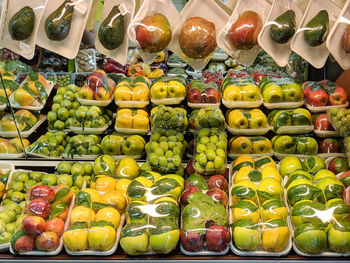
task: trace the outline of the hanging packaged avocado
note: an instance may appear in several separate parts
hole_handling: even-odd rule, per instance
[[[72,1],[68,0],[66,0],[60,5],[58,9],[57,9],[48,16],[45,22],[45,30],[47,37],[51,40],[56,41],[60,41],[64,39],[68,36],[70,30],[74,9],[74,5]]]
[[[340,13],[340,9],[330,0],[310,0],[310,1],[302,19],[300,25],[293,38],[291,44],[291,49],[316,68],[320,68],[324,66],[328,57],[329,52],[325,43],[327,39],[329,31],[333,26]]]
[[[75,58],[78,53],[85,26],[90,12],[93,0],[58,0],[54,1],[50,1],[48,5],[45,8],[42,19],[39,25],[37,45],[65,57],[69,59]]]
[[[29,2],[26,0],[4,0],[1,11],[0,30],[0,41],[3,46],[20,55],[27,59],[32,59],[34,55],[35,45],[38,28],[47,0],[34,0]]]
[[[292,1],[288,0],[274,0],[268,19],[260,33],[258,39],[259,44],[274,60],[280,67],[286,66],[289,60],[291,53],[290,43],[302,18],[302,13],[296,5]]]
[[[129,44],[129,40],[127,36],[127,29],[132,19],[135,9],[135,0],[115,0],[111,1],[105,1],[103,9],[99,27],[98,32],[95,39],[95,46],[98,51],[103,54],[115,60],[122,64],[125,64],[127,59],[127,51]]]

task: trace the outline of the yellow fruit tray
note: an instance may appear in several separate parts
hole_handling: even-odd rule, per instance
[[[237,247],[235,245],[233,241],[233,233],[232,228],[230,228],[231,238],[230,246],[233,253],[240,256],[252,256],[281,257],[286,255],[291,251],[292,245],[292,241],[291,226],[289,223],[289,215],[288,206],[285,199],[286,197],[286,193],[284,193],[284,196],[283,201],[285,204],[287,208],[287,213],[288,213],[286,221],[288,226],[290,230],[290,236],[287,244],[285,248],[279,252],[273,252],[265,251],[262,246],[261,242],[262,238],[260,236],[260,241],[256,251],[245,251],[241,250]],[[229,207],[233,206],[231,191],[232,193],[233,182],[236,172],[234,174],[233,168],[233,161],[229,167]],[[233,224],[233,218],[232,209],[230,207],[229,211],[229,225]],[[275,164],[277,165],[277,169],[279,170],[279,164]],[[284,184],[284,182],[282,182],[282,187]]]
[[[151,102],[156,105],[176,105],[181,103],[185,98],[185,96],[178,98],[172,98],[156,99],[152,99],[151,97]]]
[[[114,93],[109,100],[97,101],[99,100],[93,100],[83,99],[78,96],[77,100],[81,105],[94,106],[98,106],[103,107],[107,106],[111,103],[114,98]]]
[[[127,128],[120,128],[115,125],[114,128],[117,132],[122,134],[137,135],[146,135],[150,133],[150,129],[149,128],[146,130],[139,129]]]
[[[20,133],[22,138],[26,138],[30,136],[46,119],[46,116],[42,114],[39,117],[37,122],[36,123],[30,130],[26,131],[21,131]],[[17,131],[9,131],[11,132],[5,131],[0,131],[0,136],[6,138],[11,138],[18,137],[18,135]]]
[[[302,107],[304,105],[304,101],[299,101],[301,102],[289,102],[271,103],[267,103],[265,102],[263,103],[266,108],[269,109],[289,109]]]
[[[14,93],[12,93],[9,99],[12,107],[14,108],[21,109],[31,110],[38,111],[43,109],[46,103],[47,99],[43,99],[41,103],[39,101],[35,100],[32,106],[23,106],[18,104],[14,99]],[[47,94],[47,98],[48,98],[55,84],[51,81],[47,81],[48,83],[48,85],[46,89],[45,90]]]
[[[260,100],[256,101],[227,101],[222,98],[222,102],[225,107],[230,108],[258,108],[263,104],[263,100],[261,96]]]
[[[125,219],[125,214],[124,212],[121,216],[120,222],[118,227],[116,237],[115,242],[112,248],[106,251],[96,251],[92,250],[78,251],[71,251],[69,250],[65,247],[67,254],[75,256],[87,256],[85,255],[92,256],[107,256],[111,255],[115,253],[118,247],[119,242],[121,234],[122,229],[124,225]]]
[[[115,103],[118,107],[123,108],[144,108],[149,105],[149,100],[145,101],[115,101]]]
[[[333,108],[345,108],[349,106],[349,102],[348,101],[344,104],[340,105],[321,106],[319,107],[313,106],[309,104],[305,101],[305,106],[310,112],[315,113],[325,112]]]

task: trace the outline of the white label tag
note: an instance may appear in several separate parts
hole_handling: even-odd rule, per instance
[[[123,3],[119,5],[119,9],[123,17],[124,16],[128,13],[128,10],[125,4]]]

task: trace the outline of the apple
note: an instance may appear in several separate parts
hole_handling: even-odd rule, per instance
[[[304,95],[302,87],[298,84],[294,83],[286,85],[282,85],[282,89],[283,93],[284,101],[289,102],[295,102],[302,101],[303,99],[303,95]]]
[[[228,190],[228,185],[227,181],[223,175],[212,175],[208,180],[208,182],[207,182],[210,189],[215,188],[217,187],[225,192],[229,191]]]
[[[28,252],[33,250],[35,244],[34,237],[30,235],[24,235],[20,237],[19,237],[16,241],[14,245],[14,250],[18,252]]]
[[[65,225],[64,221],[60,218],[57,217],[50,220],[46,221],[45,226],[45,231],[48,232],[54,232],[58,235],[56,236],[61,236],[63,234]]]
[[[185,189],[191,188],[190,187],[191,185],[195,186],[199,183],[205,183],[205,179],[202,175],[198,174],[193,174],[187,178],[185,182],[185,186],[184,184]],[[202,189],[205,190],[207,189]]]
[[[201,235],[200,233],[193,231],[185,231],[182,229],[181,228],[180,235],[181,241],[184,248],[188,251],[192,252],[196,252],[202,250],[204,247],[205,239],[205,235]]]
[[[110,99],[111,95],[111,93],[107,91],[105,87],[98,87],[95,92],[94,96],[95,100],[100,101],[105,101]]]
[[[336,139],[332,139],[328,138],[330,139],[325,139],[319,142],[319,152],[322,153],[337,153],[339,152],[338,145],[338,141]]]
[[[41,198],[38,198],[31,200],[27,208],[30,215],[42,217],[45,219],[46,218],[50,215],[50,203],[46,200],[48,199]]]
[[[47,199],[50,203],[54,200],[55,196],[55,192],[54,191],[51,187],[44,185],[37,185],[32,188],[30,192],[30,200],[32,200],[38,198],[43,198]]]
[[[203,102],[208,103],[212,103],[210,104],[218,103],[220,100],[220,92],[217,90],[213,88],[208,88],[210,89],[206,89],[205,94],[205,101]]]
[[[350,171],[347,171],[343,173],[339,178],[339,180],[343,183],[345,187],[348,187],[350,184]]]
[[[202,101],[201,92],[197,89],[191,89],[188,93],[188,98],[189,102],[194,103],[201,103]]]
[[[186,172],[187,176],[190,176],[191,174],[195,174],[197,173],[193,165],[193,159],[190,159],[187,164],[186,168]]]
[[[341,172],[345,172],[349,170],[349,165],[348,167],[347,159],[342,157],[335,157],[333,158],[332,158],[328,166],[328,169],[334,173],[337,174]]]
[[[225,206],[226,207],[228,203],[228,198],[225,192],[220,189],[221,188],[215,187],[210,189],[209,189],[206,194],[211,197],[214,201],[222,203],[224,207]]]
[[[61,196],[60,199],[54,201],[62,201],[68,203],[72,200],[73,196],[73,193],[68,186],[63,184],[60,184],[56,186],[55,185],[54,190],[55,194],[57,195],[57,194],[60,190],[62,191],[66,191],[66,194]]]
[[[44,232],[37,236],[35,241],[35,245],[38,250],[47,251],[53,251],[57,249],[59,245],[59,239],[58,235],[54,232]]]
[[[318,116],[315,121],[315,129],[323,131],[329,131],[334,130],[329,120],[328,115],[327,113],[323,113]]]
[[[200,191],[196,186],[190,185],[188,189],[183,192],[181,196],[181,200],[180,198],[182,204],[184,205],[188,204],[188,200],[191,195],[196,192],[199,192]]]
[[[39,234],[45,231],[45,221],[42,217],[38,216],[26,216],[22,221],[22,228],[25,233],[35,235],[35,234]]]
[[[58,211],[62,211],[61,213],[56,216],[56,217],[61,219],[65,221],[67,219],[68,215],[69,209],[68,205],[64,202],[63,201],[59,201],[54,203],[51,205],[51,210],[54,211],[54,210]]]
[[[325,106],[328,104],[329,96],[325,90],[324,89],[320,89],[314,90],[311,89],[307,97],[307,102],[309,105],[318,107]]]
[[[281,87],[274,84],[270,84],[265,88],[263,90],[262,95],[265,102],[270,103],[279,103],[283,101],[283,92]]]
[[[79,93],[78,94],[79,98],[88,100],[92,100],[94,96],[94,92],[91,88],[87,86],[84,86],[79,89]]]
[[[341,105],[346,103],[347,99],[347,94],[343,87],[338,86],[332,94],[330,94],[329,99],[329,103],[332,105]]]
[[[223,251],[227,246],[228,242],[230,242],[231,236],[231,235],[227,227],[218,225],[211,225],[206,231],[206,245],[210,251]]]
[[[232,70],[231,68],[227,73],[226,77],[239,78],[245,77],[249,77],[249,76],[248,72],[244,71]],[[254,81],[256,82],[255,79]]]

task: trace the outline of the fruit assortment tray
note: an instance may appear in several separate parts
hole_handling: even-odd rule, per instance
[[[46,101],[50,94],[54,86],[54,84],[52,81],[48,81],[48,85],[46,89],[45,90],[47,94],[47,98],[46,99],[44,98],[41,103],[37,101],[34,102],[38,105],[32,106],[23,106],[18,104],[14,99],[13,92],[9,98],[11,104],[13,108],[23,109],[30,110],[38,111],[43,109],[46,103]]]
[[[0,153],[0,159],[16,159],[24,157],[24,152],[20,153],[13,154],[5,153]]]
[[[30,136],[46,119],[46,116],[42,114],[39,117],[37,122],[36,123],[30,130],[26,131],[20,131],[21,137],[26,138]],[[0,136],[6,138],[11,138],[18,137],[18,135],[17,131],[13,131],[9,132],[5,131],[0,131]]]
[[[111,255],[115,253],[118,247],[119,242],[122,229],[124,225],[125,221],[125,214],[124,212],[121,216],[120,223],[118,227],[115,242],[112,248],[106,251],[95,251],[91,250],[77,251],[72,251],[68,250],[65,246],[66,253],[73,256],[87,256],[85,255],[92,256],[107,256]]]
[[[43,159],[51,160],[62,159],[62,153],[60,156],[56,157],[52,157],[36,153],[35,153],[28,151],[28,148],[25,149],[25,150],[28,157],[38,158]]]
[[[309,104],[305,101],[304,105],[310,112],[315,113],[325,112],[333,108],[345,108],[349,106],[349,102],[347,101],[345,104],[339,105],[324,106],[316,107]]]
[[[235,246],[232,236],[233,234],[232,228],[230,228],[231,235],[231,239],[230,246],[233,253],[240,256],[254,256],[275,257],[281,257],[286,255],[291,251],[292,245],[292,235],[290,235],[290,237],[286,246],[282,251],[278,252],[269,252],[262,249],[261,244],[258,247],[256,251],[244,251]],[[229,167],[229,200],[229,207],[231,208],[233,204],[232,205],[232,200],[231,189],[233,185],[233,181],[236,173],[233,173],[233,161]],[[229,209],[229,214],[230,226],[233,222],[233,218],[232,209]],[[290,229],[292,228],[291,227],[288,220],[289,216],[287,216],[287,224],[289,228]],[[283,198],[284,203],[286,203],[285,196],[287,195],[284,195],[284,200]],[[279,169],[279,164],[277,164],[277,169]]]

